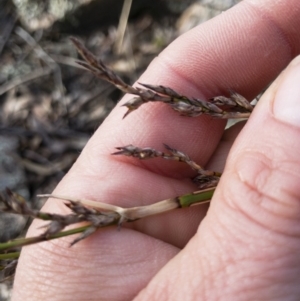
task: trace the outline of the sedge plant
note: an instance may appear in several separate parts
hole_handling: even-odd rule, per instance
[[[101,202],[84,199],[76,199],[66,196],[49,194],[39,195],[39,197],[49,197],[62,200],[72,213],[65,215],[53,214],[31,209],[24,198],[8,189],[1,196],[1,211],[29,216],[33,218],[40,219],[48,222],[43,233],[37,237],[20,238],[0,244],[0,267],[4,272],[5,279],[12,274],[17,262],[22,247],[44,241],[77,234],[71,245],[76,243],[90,235],[100,228],[115,225],[120,228],[122,223],[129,222],[168,211],[205,203],[210,201],[222,174],[216,171],[207,170],[195,162],[186,154],[167,145],[164,145],[165,150],[161,151],[151,148],[142,148],[132,145],[116,147],[112,155],[133,157],[142,160],[161,158],[181,162],[189,166],[198,174],[191,180],[198,186],[198,190],[184,195],[171,198],[149,205],[125,208]],[[248,118],[255,107],[239,94],[233,91],[229,91],[229,96],[219,96],[206,100],[184,96],[169,87],[140,83],[138,87],[134,87],[126,83],[112,70],[96,57],[76,38],[70,38],[83,60],[77,61],[77,63],[92,73],[97,77],[110,83],[123,92],[134,95],[132,99],[123,105],[127,108],[124,118],[148,102],[162,102],[169,106],[181,115],[195,117],[203,114],[222,119],[241,118]],[[66,226],[81,223],[81,225],[65,231]]]

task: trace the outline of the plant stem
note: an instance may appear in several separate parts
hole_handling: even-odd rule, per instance
[[[8,259],[10,260],[19,258],[20,254],[20,252],[9,252],[11,253],[0,254],[0,260],[8,260]]]
[[[76,234],[81,233],[87,230],[90,226],[90,225],[80,227],[64,231],[58,233],[53,235],[49,235],[48,237],[43,236],[43,235],[39,236],[24,238],[17,239],[10,241],[2,243],[0,243],[0,251],[7,251],[12,249],[29,245],[44,241],[50,240],[67,236]],[[0,256],[2,256],[6,254],[1,254]]]
[[[114,220],[114,223],[131,222],[135,220],[169,211],[179,208],[183,208],[198,204],[209,202],[212,197],[216,187],[209,188],[190,193],[182,196],[171,198],[152,204],[144,206],[139,206],[127,208],[116,206],[101,202],[84,199],[75,199],[63,196],[57,195],[41,195],[44,197],[48,197],[57,199],[68,200],[76,203],[77,202],[85,206],[93,208],[97,210],[104,210],[110,212],[116,213],[120,216],[119,221]]]
[[[209,188],[204,190],[198,191],[188,194],[178,197],[178,199],[182,208],[189,207],[195,205],[202,204],[210,201],[214,193],[216,187],[212,187],[214,188]]]

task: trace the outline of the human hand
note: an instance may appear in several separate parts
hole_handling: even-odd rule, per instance
[[[265,93],[231,150],[225,170],[206,217],[198,227],[208,207],[202,206],[179,210],[135,222],[117,232],[114,227],[101,230],[69,249],[69,243],[74,238],[65,238],[23,248],[16,276],[13,300],[130,300],[137,296],[136,300],[279,300],[297,300],[299,295],[298,277],[300,270],[299,256],[300,242],[299,216],[300,118],[300,64],[299,59]],[[147,104],[123,120],[124,109],[118,105],[91,139],[72,169],[57,187],[54,193],[81,198],[86,198],[128,207],[147,204],[195,190],[188,178],[193,174],[184,165],[157,160],[151,161],[137,161],[131,158],[109,156],[115,147],[130,144],[160,149],[164,143],[184,152],[196,161],[213,169],[219,169],[239,131],[238,126],[223,134],[224,122],[209,117],[191,118],[180,117],[166,106]],[[230,88],[251,99],[274,78],[300,51],[300,1],[246,0],[229,11],[182,36],[169,46],[150,66],[139,81],[147,83],[168,85],[183,94],[200,98],[220,95]],[[62,213],[67,209],[60,203],[53,200],[46,203],[44,210]],[[34,222],[28,235],[37,235],[39,222]],[[125,96],[121,103],[131,96]]]

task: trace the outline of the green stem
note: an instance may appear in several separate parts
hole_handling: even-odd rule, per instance
[[[213,195],[216,188],[217,187],[212,187],[214,188],[209,188],[205,190],[198,191],[181,196],[177,198],[182,208],[189,207],[193,205],[209,202],[211,199]]]
[[[11,253],[0,254],[0,260],[16,259],[19,258],[20,252],[9,252]]]
[[[6,251],[12,249],[29,245],[44,241],[50,240],[67,236],[76,234],[81,233],[88,229],[90,225],[80,227],[69,230],[63,231],[53,235],[49,235],[48,237],[42,236],[31,237],[27,238],[23,238],[17,239],[3,243],[0,243],[0,251]],[[5,254],[0,254],[3,255]]]

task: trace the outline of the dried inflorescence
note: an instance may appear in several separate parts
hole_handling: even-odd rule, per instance
[[[138,96],[133,98],[124,104],[128,110],[125,114],[124,117],[144,104],[148,102],[160,102],[168,104],[182,115],[191,117],[195,117],[204,114],[219,118],[227,119],[232,118],[248,118],[253,110],[253,106],[242,96],[236,92],[230,91],[230,97],[220,96],[215,97],[208,101],[196,98],[191,98],[180,94],[171,88],[160,85],[154,85],[139,83],[143,88],[131,86],[127,84],[116,74],[104,64],[101,60],[96,58],[80,41],[75,38],[71,38],[71,39],[84,61],[78,61],[79,64],[89,70],[96,76],[112,84],[125,93],[133,94]]]
[[[73,244],[93,233],[97,228],[106,226],[117,223],[121,216],[115,212],[103,212],[96,209],[86,207],[78,201],[68,199],[65,205],[70,209],[72,213],[65,215],[47,213],[37,210],[31,209],[24,198],[18,194],[11,191],[7,188],[6,190],[6,194],[2,194],[0,200],[2,204],[1,212],[5,212],[19,214],[25,216],[29,216],[33,218],[49,221],[49,223],[42,227],[47,229],[39,236],[36,239],[40,241],[51,239],[60,233],[68,226],[82,222],[88,222],[87,228],[80,237],[74,240]]]
[[[131,145],[126,146],[122,147],[115,147],[118,151],[112,154],[115,155],[122,155],[134,157],[142,160],[154,158],[162,158],[168,160],[172,160],[181,162],[185,163],[198,173],[198,174],[193,180],[197,185],[199,189],[204,189],[216,186],[220,178],[221,173],[209,170],[206,170],[195,162],[187,155],[182,152],[175,149],[165,144],[164,145],[168,153],[156,150],[152,148],[141,148]]]
[[[20,248],[24,246],[69,235],[80,233],[78,237],[71,242],[72,245],[87,237],[93,233],[99,228],[119,223],[121,216],[116,212],[102,212],[96,209],[88,208],[77,201],[69,200],[64,204],[70,209],[72,213],[66,215],[52,214],[31,209],[25,199],[18,194],[11,191],[7,188],[6,193],[2,193],[0,197],[0,202],[1,204],[0,211],[10,213],[19,214],[24,216],[28,216],[50,222],[44,226],[45,230],[39,235],[35,237],[23,238],[17,239],[0,244],[0,265],[1,277],[0,282],[3,281],[8,280],[13,277],[20,253]],[[86,222],[88,225],[65,231],[64,230],[67,226],[78,223],[81,222]]]

